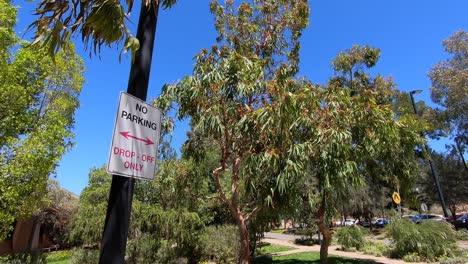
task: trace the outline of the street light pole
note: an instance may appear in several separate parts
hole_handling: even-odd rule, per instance
[[[443,211],[445,217],[448,217],[448,214],[445,202],[440,185],[438,178],[435,172],[434,166],[432,162],[431,156],[427,143],[425,143],[424,146],[425,150],[429,156],[429,159],[428,159],[432,175],[435,183],[439,198]],[[414,98],[413,94],[418,94],[422,92],[422,90],[414,90],[409,93],[411,98],[411,100],[415,115],[418,115],[416,107]],[[423,133],[421,131],[420,136],[424,137]]]

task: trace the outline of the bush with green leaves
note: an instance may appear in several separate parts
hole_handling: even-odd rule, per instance
[[[456,231],[456,236],[458,240],[463,240],[468,241],[468,229],[461,229]]]
[[[425,259],[417,253],[413,252],[413,253],[408,254],[404,256],[403,257],[402,259],[406,262],[421,262]]]
[[[73,251],[73,253],[70,262],[70,264],[94,264],[99,262],[99,250],[93,249],[88,249],[78,248]]]
[[[353,247],[359,250],[361,249],[365,242],[364,237],[364,232],[361,227],[357,226],[352,226],[350,227],[343,227],[338,229],[335,234],[337,239],[338,244],[340,244],[343,250],[348,250]]]
[[[440,264],[464,264],[468,263],[468,257],[458,257],[454,258],[450,258],[446,259],[440,261]]]
[[[72,252],[68,250],[64,251],[57,251],[47,254],[47,259],[46,257],[47,263],[59,262],[62,261],[64,262],[69,259],[71,258]]]
[[[235,263],[238,258],[238,254],[240,246],[240,243],[237,227],[232,225],[225,225],[221,226],[211,226],[207,227],[204,235],[202,236],[200,246],[201,244],[202,260],[212,261],[216,263]]]
[[[158,254],[160,250],[164,245],[163,241],[159,238],[152,236],[148,234],[143,234],[137,239],[132,239],[128,240],[126,254],[126,263],[139,263],[143,264],[148,263],[148,264],[152,263],[156,263],[160,262],[160,258],[159,254]]]
[[[5,256],[0,257],[0,264],[19,264],[30,263],[41,264],[45,264],[47,263],[46,259],[46,255],[41,253],[34,254],[28,253],[22,253],[20,254],[13,254]]]
[[[391,256],[399,258],[410,258],[410,256],[417,256],[426,261],[437,261],[440,259],[459,256],[461,252],[456,243],[456,235],[455,231],[451,225],[444,222],[428,221],[418,224],[416,224],[407,219],[398,219],[391,222],[388,229],[389,230],[388,234],[393,240],[393,248],[391,254]]]
[[[389,251],[389,247],[382,242],[378,242],[366,241],[361,249],[360,249],[364,254],[371,255],[379,257],[387,255],[388,251]]]

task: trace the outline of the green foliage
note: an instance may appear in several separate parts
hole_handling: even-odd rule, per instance
[[[343,250],[348,250],[353,247],[359,250],[362,248],[365,242],[364,238],[364,234],[362,228],[358,226],[353,226],[349,227],[342,227],[337,230],[335,234],[337,239],[337,243],[341,245]]]
[[[54,264],[64,264],[69,263],[71,259],[72,253],[71,251],[58,251],[51,253],[47,254],[47,263]]]
[[[416,146],[422,143],[422,139],[414,128],[412,120],[399,118],[393,111],[393,102],[399,94],[392,79],[379,75],[373,76],[364,70],[377,64],[380,53],[378,49],[367,46],[362,47],[357,45],[339,54],[332,62],[336,75],[330,78],[327,85],[318,89],[309,89],[315,98],[308,98],[304,99],[307,112],[300,117],[302,128],[309,133],[300,135],[306,143],[315,145],[316,152],[311,152],[308,163],[312,165],[303,189],[307,190],[311,205],[316,208],[320,205],[325,207],[329,218],[339,211],[344,215],[354,214],[368,218],[380,211],[390,202],[389,197],[395,186],[400,186],[400,192],[404,194],[411,191],[419,171],[419,163],[414,150]],[[316,97],[318,102],[312,103]]]
[[[70,262],[70,264],[94,264],[99,262],[99,250],[78,248],[74,250],[73,249],[73,253]]]
[[[369,255],[373,255],[379,257],[387,255],[389,251],[389,247],[383,242],[378,242],[366,241],[363,246],[360,250],[365,254]]]
[[[71,248],[69,236],[71,229],[70,221],[73,219],[78,207],[78,197],[70,192],[60,187],[57,181],[53,180],[49,180],[47,191],[47,195],[49,207],[38,215],[38,219],[42,224],[42,231],[47,233],[48,237],[52,239],[55,243],[59,244],[61,249]]]
[[[216,1],[211,2],[210,9],[215,16],[215,26],[219,34],[217,40],[219,45],[214,45],[209,49],[203,49],[196,56],[193,74],[184,78],[175,85],[166,85],[161,96],[154,104],[168,112],[173,105],[177,105],[175,118],[190,118],[193,135],[186,144],[196,160],[204,156],[203,150],[190,147],[198,142],[210,141],[214,142],[214,151],[219,159],[210,170],[214,178],[214,185],[218,198],[224,203],[241,229],[245,229],[253,217],[260,211],[274,204],[276,208],[288,207],[288,195],[295,196],[287,189],[294,184],[294,179],[301,173],[302,167],[290,158],[293,154],[289,150],[289,145],[294,141],[291,137],[289,119],[296,109],[283,103],[303,83],[292,79],[298,71],[299,57],[299,40],[302,31],[308,24],[309,7],[306,0],[268,1],[245,2],[238,5],[231,1],[227,1],[222,5]],[[249,232],[241,232],[243,249],[242,258],[249,258],[246,248],[249,244]],[[171,119],[165,119],[171,124]]]
[[[94,168],[90,170],[88,184],[81,193],[77,212],[71,223],[70,241],[74,244],[91,246],[95,246],[99,244],[101,240],[103,231],[107,204],[111,183],[111,176],[106,172],[104,167],[98,168]]]
[[[36,14],[40,17],[29,26],[36,29],[35,39],[34,43],[38,43],[47,48],[50,54],[55,54],[63,47],[64,43],[70,41],[75,34],[80,33],[83,41],[97,53],[103,45],[107,46],[111,46],[112,44],[123,45],[124,51],[130,50],[134,53],[139,47],[139,41],[131,33],[127,25],[133,5],[133,0],[123,2],[117,1],[98,1],[94,0],[78,1],[63,1],[59,3],[52,0],[42,0],[36,10]],[[156,14],[160,4],[165,8],[169,8],[176,3],[176,0],[165,0],[161,1],[142,1],[141,8],[150,8],[150,5],[154,7]]]
[[[45,264],[47,263],[46,259],[46,255],[38,252],[38,253],[34,254],[22,253],[18,254],[14,254],[0,257],[0,263],[3,264],[19,264],[30,263],[41,264]]]
[[[442,260],[438,263],[443,264],[466,264],[468,262],[468,258],[464,257],[458,257],[456,258],[450,258]]]
[[[82,76],[84,71],[83,62],[75,53],[74,45],[66,45],[53,62],[45,53],[20,42],[13,33],[13,29],[16,13],[8,1],[1,1],[0,8],[0,22],[2,26],[0,34],[0,163],[0,238],[4,238],[15,219],[29,216],[38,212],[49,205],[46,197],[48,177],[54,172],[58,162],[64,153],[72,147],[74,117],[74,113],[79,104],[78,98],[84,80]],[[10,52],[14,49],[15,53]]]
[[[459,241],[460,240],[468,241],[468,229],[461,229],[456,231],[456,237]]]
[[[239,246],[239,237],[237,228],[234,226],[227,226],[210,226],[206,228],[206,231],[201,240],[200,245],[203,259],[217,263],[235,263],[238,258]]]
[[[411,254],[404,255],[402,259],[406,262],[422,262],[423,260],[423,258],[417,253],[409,253]]]
[[[299,253],[282,256],[275,256],[270,259],[268,258],[262,258],[256,259],[251,263],[262,264],[268,264],[272,263],[281,264],[301,264],[320,263],[320,259],[319,252],[302,252],[304,253]],[[352,259],[344,257],[330,256],[328,259],[328,263],[333,264],[369,264],[369,260]]]
[[[144,264],[159,263],[167,263],[167,261],[162,261],[165,255],[161,256],[161,252],[164,252],[164,246],[167,246],[167,243],[166,243],[156,236],[150,234],[144,233],[137,239],[133,239],[128,241],[127,245],[126,258],[126,263],[140,263]]]
[[[455,33],[443,42],[445,49],[451,56],[452,58],[436,63],[428,74],[432,82],[431,93],[431,97],[434,102],[443,107],[439,110],[439,117],[447,123],[452,137],[458,137],[463,147],[468,145],[468,121],[466,117],[468,116],[468,104],[466,99],[468,96],[468,90],[466,86],[468,79],[466,72],[468,65],[468,32],[462,30]]]
[[[463,204],[468,203],[468,174],[463,165],[457,150],[452,149],[451,152],[442,154],[438,153],[431,153],[432,162],[435,168],[436,174],[439,178],[441,190],[444,196],[445,203],[453,215],[457,213],[456,209],[461,207]],[[421,191],[424,195],[425,200],[429,204],[439,203],[439,200],[436,189],[434,185],[434,180],[430,169],[427,165],[423,176],[420,180]]]
[[[199,254],[197,249],[199,237],[203,231],[204,222],[196,211],[189,210],[194,203],[192,195],[196,192],[194,183],[192,193],[187,188],[193,180],[188,177],[187,163],[169,160],[162,164],[154,182],[143,181],[136,184],[129,231],[127,258],[129,263],[167,263],[178,257],[197,258]],[[72,227],[70,239],[74,244],[90,247],[99,246],[103,230],[108,197],[111,183],[111,176],[107,174],[104,167],[92,169],[89,174],[89,183],[80,196],[78,210],[72,222]],[[86,257],[87,251],[79,252],[79,256]],[[187,195],[181,196],[184,191]],[[191,209],[197,210],[199,208],[195,207]]]
[[[403,257],[409,255],[407,258],[414,258],[411,256],[417,256],[424,260],[432,261],[436,261],[441,258],[448,257],[454,257],[460,254],[459,249],[456,244],[456,239],[455,232],[450,224],[442,222],[430,221],[426,221],[420,224],[416,224],[406,218],[402,220],[394,220],[389,225],[389,235],[394,241],[394,248],[391,254],[396,257],[402,258]]]
[[[295,248],[290,247],[277,245],[273,245],[268,243],[263,243],[261,244],[260,244],[257,250],[257,254],[262,255],[269,254],[286,251],[292,250]]]

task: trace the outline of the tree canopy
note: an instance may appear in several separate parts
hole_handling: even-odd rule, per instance
[[[462,31],[458,31],[443,42],[445,49],[451,56],[449,59],[439,62],[433,66],[429,74],[432,83],[431,92],[431,97],[433,101],[441,106],[440,115],[445,122],[449,124],[449,129],[452,137],[458,138],[463,146],[468,145],[468,54],[468,32]]]
[[[73,45],[66,45],[56,58],[55,62],[43,52],[18,39],[13,30],[16,16],[16,11],[11,5],[9,1],[0,1],[0,16],[2,28],[0,35],[0,139],[0,237],[4,237],[15,219],[28,216],[45,206],[44,199],[47,193],[47,180],[54,171],[62,155],[72,146],[74,117],[74,113],[79,104],[78,98],[84,80],[82,76],[84,69],[82,60],[75,53]],[[15,54],[11,51],[16,48]]]
[[[299,54],[299,39],[302,31],[308,24],[309,8],[305,0],[271,1],[262,1],[244,2],[237,5],[228,0],[224,6],[216,1],[211,2],[210,9],[215,16],[215,26],[219,34],[217,39],[219,45],[214,45],[209,49],[204,49],[197,55],[193,75],[187,77],[175,85],[166,86],[157,105],[167,110],[174,102],[179,106],[177,114],[179,118],[190,117],[195,134],[203,139],[209,139],[215,142],[220,161],[213,171],[219,198],[229,209],[238,226],[242,244],[241,263],[250,263],[248,223],[256,213],[279,197],[286,189],[292,173],[299,172],[299,168],[287,164],[285,157],[289,155],[286,150],[290,139],[287,127],[281,124],[291,109],[282,109],[281,104],[298,85],[292,78],[298,72]]]
[[[110,46],[114,44],[118,46],[122,46],[124,52],[131,50],[133,54],[140,46],[138,39],[134,37],[128,27],[129,17],[133,9],[133,0],[123,1],[108,1],[90,0],[78,1],[68,0],[64,1],[46,0],[42,0],[36,10],[36,14],[40,17],[30,25],[36,29],[34,43],[46,48],[49,54],[55,54],[62,48],[63,44],[69,42],[73,36],[80,33],[81,37],[85,44],[97,54],[102,46]],[[142,1],[142,8],[154,7],[155,12],[158,12],[160,4],[164,8],[169,8],[176,3],[176,0],[149,0],[147,1]]]

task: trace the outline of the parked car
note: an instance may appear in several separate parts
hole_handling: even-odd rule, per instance
[[[364,227],[368,227],[370,226],[370,222],[366,220],[363,220],[359,221],[355,221],[358,223],[355,223]]]
[[[355,225],[355,220],[353,219],[346,219],[344,222],[344,226],[351,226]]]
[[[446,217],[445,220],[450,223],[454,225],[455,225],[455,220],[456,220],[460,217],[464,215],[464,213],[459,213],[461,214],[457,214],[456,213],[455,218],[454,220],[453,216]]]
[[[405,215],[401,217],[404,219],[408,219],[416,223],[420,218],[420,215]]]
[[[389,222],[389,220],[385,218],[380,218],[376,219],[373,223],[376,227],[381,227],[381,228],[386,226]]]
[[[342,221],[340,220],[333,223],[337,226],[352,226],[356,224],[356,220],[352,219],[345,219],[345,221]]]
[[[420,215],[420,217],[416,222],[417,224],[421,223],[425,221],[436,221],[445,222],[445,218],[441,215],[431,214],[423,214],[425,215]]]
[[[456,219],[455,223],[455,227],[458,229],[460,228],[464,228],[468,229],[468,213],[466,213],[464,214],[457,219]]]

